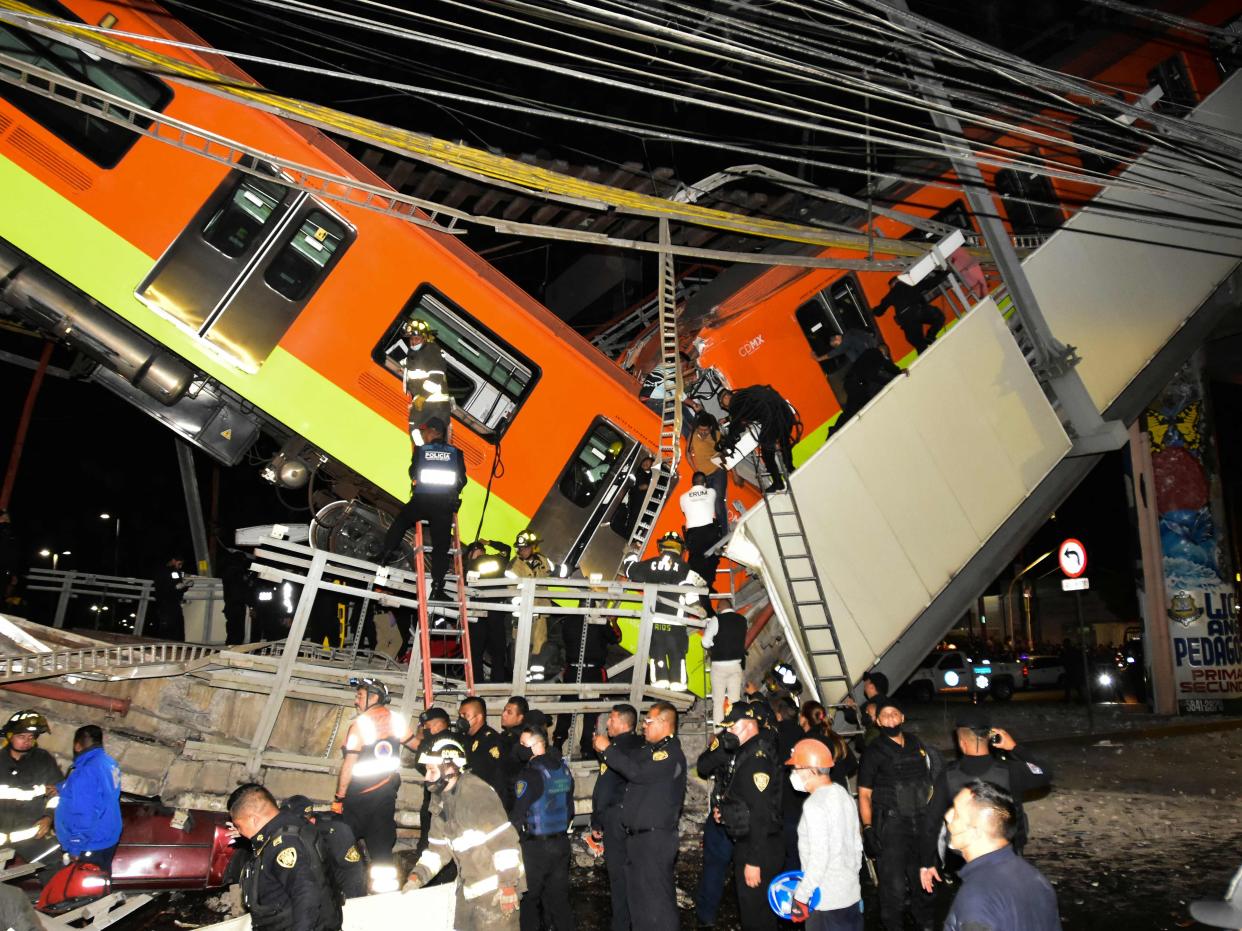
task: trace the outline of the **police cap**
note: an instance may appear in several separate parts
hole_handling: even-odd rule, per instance
[[[720,722],[725,727],[744,719],[753,719],[762,727],[763,721],[759,707],[760,702],[737,701],[733,703]]]

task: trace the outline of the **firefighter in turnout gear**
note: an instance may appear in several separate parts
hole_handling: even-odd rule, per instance
[[[537,532],[527,529],[517,535],[515,542],[516,554],[505,573],[510,579],[533,578],[566,578],[570,574],[568,565],[555,563],[539,551],[541,539]],[[547,614],[539,614],[532,618],[530,645],[530,658],[526,680],[535,682],[550,679],[560,668],[555,652],[555,644],[550,641],[550,620]],[[551,606],[555,603],[546,598],[538,598],[535,603],[540,606]],[[518,604],[520,596],[516,596],[513,603]]]
[[[484,654],[490,664],[490,677],[486,680],[492,683],[510,682],[512,678],[512,663],[508,638],[512,615],[508,610],[490,610],[482,614],[470,632],[474,678],[476,683],[484,681]],[[468,581],[503,578],[511,560],[511,548],[505,544],[478,538],[467,548],[464,567]],[[485,600],[491,600],[489,591],[482,589],[479,596]]]
[[[434,331],[424,320],[411,320],[404,326],[402,336],[407,341],[408,349],[402,364],[403,369],[402,378],[403,388],[409,399],[409,433],[416,448],[428,441],[424,428],[434,418],[447,425],[452,413],[452,399],[448,392],[447,369],[444,355],[436,343]]]
[[[644,747],[629,752],[610,742],[607,735],[596,735],[593,745],[603,762],[627,782],[620,813],[621,825],[627,836],[626,897],[633,927],[647,931],[677,931],[680,927],[674,878],[674,866],[679,843],[678,826],[686,790],[687,772],[686,761],[677,736],[677,711],[670,703],[654,702],[644,720]]]
[[[706,588],[706,581],[682,559],[685,544],[676,533],[670,531],[662,536],[657,545],[659,554],[655,559],[640,561],[634,552],[625,557],[624,574],[632,582]],[[686,655],[690,637],[684,623],[653,622],[649,658],[649,679],[652,686],[679,691],[687,690]],[[693,591],[679,596],[676,608],[666,603],[663,596],[657,604],[657,614],[681,619],[705,617],[705,612],[699,603],[701,597]]]
[[[567,833],[574,813],[574,781],[567,764],[555,747],[549,747],[547,732],[542,727],[528,726],[522,729],[515,753],[525,763],[514,784],[514,802],[511,819],[521,838],[522,857],[526,872],[527,892],[522,901],[520,923],[522,931],[538,931],[545,926],[553,931],[572,931],[575,925],[569,899],[570,840]]]
[[[420,752],[418,762],[426,767],[425,789],[433,795],[431,827],[427,846],[406,883],[406,890],[426,885],[450,860],[456,863],[458,874],[454,927],[460,931],[519,931],[518,903],[520,894],[526,891],[525,873],[517,835],[492,787],[466,770],[466,752],[457,738],[439,736]]]
[[[461,505],[460,495],[467,482],[463,452],[445,441],[446,423],[438,418],[431,418],[421,427],[425,443],[415,448],[409,472],[413,489],[410,500],[404,505],[387,530],[381,549],[383,563],[390,561],[398,551],[405,532],[417,522],[426,521],[431,549],[431,589],[428,600],[438,601],[447,600],[443,585],[449,569],[453,516]]]
[[[339,814],[364,846],[370,869],[371,892],[394,891],[397,887],[393,853],[396,836],[395,815],[396,799],[400,784],[400,754],[402,746],[408,746],[414,738],[406,721],[389,707],[389,692],[383,683],[371,678],[351,678],[350,683],[355,689],[355,707],[358,713],[348,728],[342,749],[343,758],[332,812]]]
[[[870,744],[863,755],[858,775],[858,802],[864,848],[868,856],[876,860],[879,889],[881,925],[887,931],[903,931],[907,900],[918,931],[934,927],[933,898],[923,887],[920,874],[923,833],[933,786],[944,768],[939,752],[925,744],[914,734],[903,732],[904,714],[895,700],[885,697],[876,700],[876,719],[882,735]]]
[[[341,905],[343,898],[325,862],[316,827],[307,822],[300,812],[280,811],[271,794],[263,786],[251,783],[237,788],[227,801],[230,818],[240,834],[250,840],[254,854],[243,869],[240,883],[243,902],[255,931],[339,931],[342,925]]]
[[[734,876],[743,931],[777,928],[776,916],[767,904],[767,885],[781,872],[784,855],[783,814],[781,799],[784,770],[776,753],[775,735],[763,725],[757,703],[739,702],[731,707],[722,722],[737,744],[731,774],[712,813],[733,843]]]
[[[64,777],[52,754],[37,746],[38,736],[51,731],[46,720],[38,711],[26,710],[12,714],[2,730],[7,744],[0,752],[0,833],[0,847],[10,847],[27,863],[44,863],[50,868],[59,865],[60,846],[52,830],[55,810],[59,801],[54,788]],[[38,876],[45,880],[48,872],[44,869]]]

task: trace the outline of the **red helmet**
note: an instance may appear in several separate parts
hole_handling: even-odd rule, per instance
[[[802,739],[794,747],[790,758],[786,761],[786,765],[798,768],[806,769],[829,770],[834,766],[834,759],[831,750],[821,741],[814,739]]]
[[[37,905],[39,911],[53,913],[75,908],[108,894],[110,890],[110,876],[96,864],[87,862],[74,862],[58,871],[42,890]]]

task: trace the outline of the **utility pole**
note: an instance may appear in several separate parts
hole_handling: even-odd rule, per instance
[[[213,575],[207,542],[207,535],[192,448],[179,438],[174,438],[174,442],[182,481],[195,556],[197,574],[204,576]]]
[[[968,204],[1014,303],[1015,310],[1037,353],[1036,374],[1050,389],[1060,404],[1074,438],[1073,455],[1084,455],[1120,449],[1128,439],[1125,426],[1118,421],[1104,421],[1086,387],[1074,369],[1079,360],[1075,350],[1056,339],[1041,311],[1037,299],[979,168],[971,159],[950,156],[951,163],[962,185]],[[930,116],[948,151],[969,149],[961,122],[949,113],[933,110]],[[912,83],[930,104],[948,109],[950,102],[942,82],[925,76],[912,76]],[[888,17],[895,22],[905,19],[910,12],[906,0],[883,0],[893,11]],[[928,71],[934,70],[934,63],[926,53],[910,51],[911,59]]]
[[[0,510],[6,510],[10,502],[35,403],[45,376],[54,346],[53,342],[49,340],[44,343],[40,358],[30,385],[20,417],[9,462],[0,491]]]

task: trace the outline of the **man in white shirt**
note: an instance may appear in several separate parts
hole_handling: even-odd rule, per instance
[[[747,629],[747,622],[745,616],[733,611],[722,611],[707,620],[702,639],[703,648],[711,651],[711,683],[713,706],[712,723],[719,725],[727,711],[726,702],[731,705],[739,700],[742,694],[744,661],[746,650],[745,640]]]
[[[696,471],[692,477],[692,487],[680,496],[679,501],[684,520],[686,545],[690,555],[689,564],[706,582],[709,588],[713,590],[715,577],[720,558],[718,554],[708,554],[708,550],[720,539],[724,531],[717,522],[717,491],[707,485],[706,474]]]
[[[792,767],[791,784],[795,790],[809,793],[798,826],[798,848],[804,875],[794,891],[791,918],[794,922],[805,922],[809,931],[863,931],[859,875],[863,848],[856,808],[847,790],[831,781],[830,772],[834,762],[832,753],[825,744],[815,739],[803,739],[796,744],[787,765]],[[820,894],[813,909],[809,905],[816,889]]]

